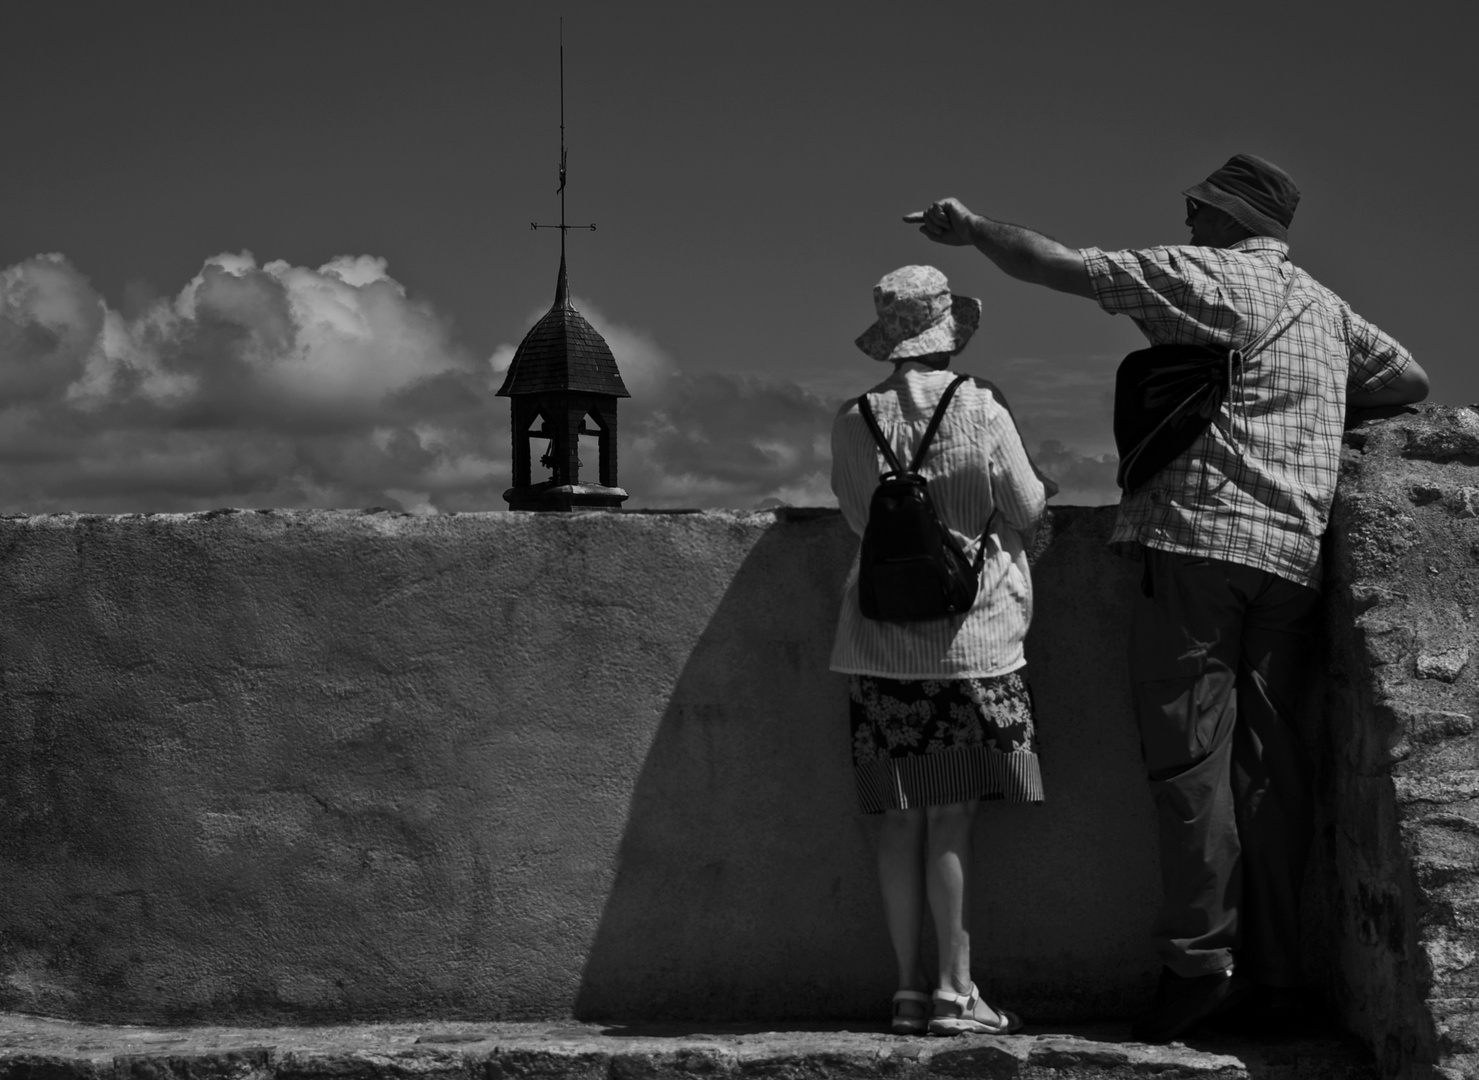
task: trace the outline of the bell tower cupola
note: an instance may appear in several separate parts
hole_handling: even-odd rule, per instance
[[[578,507],[617,508],[629,495],[617,485],[617,398],[629,397],[608,344],[570,302],[565,256],[562,252],[553,306],[526,335],[516,351],[498,395],[511,398],[512,417],[513,486],[503,494],[512,510],[570,510]],[[551,473],[548,479],[534,484],[532,441],[547,440],[547,449],[537,462]],[[596,461],[581,459],[581,436],[594,437]]]
[[[596,225],[567,225],[565,217],[566,164],[563,77],[563,36],[561,27],[560,64],[560,165],[559,169],[560,223],[556,225],[531,224],[531,229],[554,228],[560,230],[561,256],[553,306],[526,335],[518,347],[497,395],[511,398],[513,485],[503,495],[512,510],[568,511],[577,508],[618,508],[628,495],[617,483],[617,398],[629,397],[608,344],[571,303],[566,264],[565,239],[570,228],[595,231]],[[532,441],[542,439],[547,447],[537,463],[549,472],[549,478],[534,482]],[[587,444],[587,459],[582,459],[582,436],[595,441]]]

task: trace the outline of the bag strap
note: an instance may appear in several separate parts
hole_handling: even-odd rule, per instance
[[[909,472],[917,472],[932,442],[949,404],[959,386],[968,380],[969,376],[962,374],[957,376],[947,388],[937,405],[918,448],[913,456]],[[898,458],[882,432],[866,393],[859,397],[859,410],[875,442],[893,473],[900,473],[904,471]],[[977,552],[972,564],[978,575],[984,564],[986,549],[986,542],[998,510],[994,507],[977,542]],[[943,535],[961,557],[965,558],[964,550],[954,535],[945,527]]]
[[[911,460],[909,472],[917,473],[937,432],[946,410],[957,389],[969,377],[963,374],[957,376],[946,389],[937,405],[920,443]],[[903,473],[904,469],[878,424],[867,394],[862,394],[859,399],[859,411],[892,472]]]
[[[1244,377],[1246,362],[1283,334],[1314,301],[1308,303],[1290,319],[1276,335],[1272,333],[1289,307],[1298,269],[1286,255],[1284,261],[1290,266],[1290,275],[1279,307],[1259,334],[1244,346],[1228,348],[1226,359],[1226,394],[1231,398],[1235,379],[1241,381]],[[1200,483],[1204,483],[1208,459],[1203,455]],[[1243,452],[1234,443],[1233,448],[1241,459]],[[1140,445],[1146,445],[1156,432],[1152,432]],[[1170,417],[1157,427],[1157,431],[1169,421]],[[1232,411],[1230,407],[1229,416],[1231,420]]]
[[[946,389],[938,403],[910,465],[910,472],[917,473],[937,432],[949,404],[959,386],[968,380],[968,376],[962,374],[957,376]]]
[[[977,551],[976,556],[972,563],[975,572],[979,575],[984,565],[987,543],[987,539],[991,534],[991,529],[998,511],[994,506],[981,535],[977,541]],[[952,543],[958,545],[953,533],[946,530],[945,534]],[[961,554],[965,556],[962,549]]]
[[[865,422],[878,448],[882,453],[891,471],[897,473],[902,471],[902,466],[889,443],[884,436],[877,422],[875,415],[869,402],[867,393],[859,397],[859,411]]]
[[[1298,271],[1292,262],[1286,258],[1290,266],[1290,276],[1278,309],[1260,333],[1246,345],[1229,351],[1238,353],[1245,359],[1255,355],[1263,346],[1289,305]]]

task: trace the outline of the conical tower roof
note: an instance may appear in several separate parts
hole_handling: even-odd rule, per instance
[[[570,303],[565,258],[562,252],[554,304],[526,335],[516,351],[498,396],[509,396],[560,391],[575,391],[630,398],[610,349],[601,336]]]

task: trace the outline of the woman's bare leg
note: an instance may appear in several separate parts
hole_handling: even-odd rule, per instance
[[[878,847],[878,870],[887,924],[898,967],[898,989],[924,991],[927,983],[920,966],[920,941],[924,904],[923,862],[926,821],[924,809],[915,808],[907,810],[888,810],[884,812]],[[911,1002],[904,1002],[903,1016],[927,1016],[928,1010]]]
[[[939,947],[939,989],[960,994],[968,993],[972,987],[970,940],[966,924],[966,888],[969,874],[971,827],[979,800],[926,807],[927,831],[925,866],[925,883]]]

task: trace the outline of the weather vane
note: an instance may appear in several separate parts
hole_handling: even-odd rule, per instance
[[[560,229],[561,233],[561,248],[562,262],[565,254],[565,233],[571,229],[588,229],[595,232],[597,226],[593,223],[586,225],[568,225],[565,220],[565,192],[567,173],[567,150],[565,144],[563,62],[563,17],[560,21],[559,69],[560,77],[560,144],[559,185],[557,192],[560,196],[561,204],[561,216],[559,225],[531,222],[531,230],[542,228]]]

